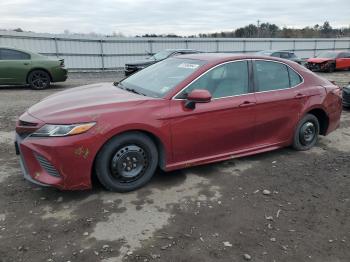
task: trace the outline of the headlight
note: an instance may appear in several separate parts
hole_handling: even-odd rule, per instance
[[[42,127],[33,133],[31,136],[38,137],[58,137],[74,135],[80,134],[86,132],[96,124],[95,122],[91,122],[89,123],[74,124],[68,125],[57,125],[47,124]]]

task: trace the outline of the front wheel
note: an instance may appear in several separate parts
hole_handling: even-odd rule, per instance
[[[50,85],[50,75],[46,72],[42,70],[35,70],[31,72],[30,72],[28,76],[27,81],[31,88],[36,90],[40,90],[48,88]]]
[[[329,74],[330,73],[334,72],[336,68],[335,64],[330,64],[328,70]]]
[[[149,137],[142,133],[138,132],[133,132],[131,133],[126,133],[115,137],[105,144],[97,156],[95,164],[96,175],[103,186],[111,191],[122,192],[126,192],[134,190],[143,186],[151,179],[154,174],[158,164],[158,151],[153,141]]]
[[[320,128],[319,126],[319,122],[316,116],[315,116],[311,114],[307,114],[300,120],[295,130],[293,142],[293,147],[297,150],[303,151],[308,150],[314,146],[317,142]]]

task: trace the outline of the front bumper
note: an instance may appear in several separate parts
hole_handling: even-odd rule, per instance
[[[330,63],[319,63],[307,62],[305,65],[309,70],[317,72],[318,71],[325,71],[329,70]]]
[[[305,64],[306,68],[307,68],[312,71],[321,71],[321,67],[320,64],[316,63],[312,63],[308,62],[307,64],[306,62],[306,66]]]
[[[24,178],[33,183],[43,186],[51,186],[63,190],[81,190],[91,188],[91,172],[94,158],[92,154],[96,153],[94,147],[85,140],[79,140],[75,137],[49,138],[33,138],[29,137],[22,140],[17,133],[16,143],[18,146],[21,167]]]
[[[16,138],[15,145],[16,153],[19,157],[20,167],[24,178],[28,181],[34,184],[41,186],[49,186],[49,185],[42,183],[34,179],[30,176],[24,160],[22,156],[23,156],[21,152],[20,146],[21,140],[22,140],[18,134],[16,134]]]
[[[94,132],[88,132],[79,135],[63,137],[31,137],[30,134],[43,124],[26,112],[17,123],[16,130],[16,140],[15,144],[21,167],[24,178],[31,182],[41,186],[51,186],[63,190],[81,190],[91,188],[91,177],[94,159],[99,148],[98,137]],[[35,129],[28,125],[37,122]]]

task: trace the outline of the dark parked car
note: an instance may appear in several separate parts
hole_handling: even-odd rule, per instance
[[[269,56],[276,57],[293,61],[299,63],[297,64],[302,64],[303,62],[303,60],[297,57],[294,52],[287,51],[273,50],[264,50],[266,51],[262,51],[255,53],[258,55]]]
[[[146,184],[152,177],[158,167],[167,171],[260,153],[292,145],[297,150],[308,150],[317,143],[319,135],[326,135],[339,127],[342,105],[340,88],[296,63],[276,58],[262,58],[258,56],[223,54],[195,54],[174,57],[150,66],[117,83],[94,84],[70,89],[50,96],[33,106],[19,118],[16,127],[16,151],[20,156],[24,176],[34,183],[53,186],[62,189],[86,189],[91,187],[93,172],[107,189],[122,192],[133,190]]]
[[[67,70],[65,67],[63,59],[53,59],[33,52],[11,48],[0,47],[0,85],[28,85],[33,89],[44,89],[49,87],[51,82],[61,82],[67,80]]]
[[[305,62],[307,62],[305,66],[309,69],[313,71],[335,72],[333,71],[338,70],[350,69],[350,52],[348,51],[324,51],[326,52],[322,52],[315,57],[314,58],[310,58]]]
[[[190,49],[166,49],[155,54],[144,60],[138,61],[133,63],[129,63],[125,64],[125,76],[128,76],[144,68],[170,57],[179,55],[188,54],[200,53],[202,52],[196,50]]]
[[[343,89],[343,94],[342,92],[343,102],[343,106],[349,108],[350,108],[350,83],[345,87]]]

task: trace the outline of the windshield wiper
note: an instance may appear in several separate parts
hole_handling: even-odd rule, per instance
[[[131,88],[122,88],[130,92],[134,92],[133,93],[141,95],[146,96],[146,95],[140,92],[135,89]]]
[[[117,81],[113,82],[113,84],[114,86],[122,88],[122,84],[118,81]]]
[[[117,87],[118,87],[124,90],[137,94],[141,95],[146,96],[146,94],[140,92],[133,88],[124,87],[124,85],[120,82],[114,82],[113,84]]]

